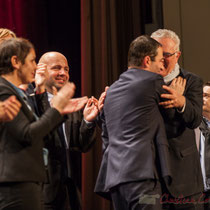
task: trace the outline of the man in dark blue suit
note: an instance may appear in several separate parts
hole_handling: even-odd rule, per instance
[[[103,157],[96,185],[95,191],[104,196],[111,196],[115,210],[146,209],[155,210],[162,209],[159,199],[162,193],[159,178],[162,177],[166,180],[170,181],[170,166],[168,160],[168,147],[163,120],[159,111],[158,105],[164,82],[162,77],[158,75],[163,69],[163,52],[161,44],[147,36],[140,36],[131,43],[128,54],[128,70],[119,76],[121,77],[108,89],[103,112],[101,117],[102,123]]]

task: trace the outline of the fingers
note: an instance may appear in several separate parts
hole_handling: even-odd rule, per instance
[[[186,79],[184,79],[183,82],[183,86],[185,89],[186,85]]]
[[[170,100],[174,99],[174,96],[171,94],[161,94],[161,98],[170,99],[172,99]]]
[[[171,83],[170,86],[173,87],[174,87],[177,81],[177,78],[174,78]]]
[[[6,100],[3,102],[4,113],[4,117],[3,117],[5,121],[13,120],[14,118],[18,113],[20,109],[21,105],[19,101],[17,100],[15,96],[12,96],[10,97]]]
[[[86,98],[88,97],[80,97],[82,98],[78,98],[70,99],[67,104],[62,111],[61,114],[66,114],[75,112],[80,110],[84,108],[85,104],[86,104],[88,99]]]
[[[104,102],[106,97],[107,91],[109,87],[107,85],[105,88],[105,92],[102,93],[99,99],[98,104],[98,110],[101,111],[104,105]]]
[[[43,68],[47,68],[47,64],[42,63],[38,63],[37,66],[38,69]]]
[[[95,106],[98,107],[98,101],[95,97],[91,96],[93,97],[89,98],[87,103],[86,106],[87,107]]]
[[[37,64],[37,67],[36,72],[41,72],[45,73],[47,69],[47,65],[42,63],[38,63],[40,64]]]
[[[73,82],[69,82],[63,86],[62,89],[64,88],[64,89],[68,90],[68,95],[66,95],[70,98],[72,98],[74,95],[76,87],[74,83]]]
[[[174,106],[174,102],[175,104],[174,100],[167,100],[169,101],[160,102],[159,105],[163,106],[165,108],[173,108]]]
[[[4,113],[5,112],[4,122],[5,120],[5,122],[8,121],[13,120],[14,117],[12,116],[16,116],[15,115],[11,113],[8,109],[5,109]]]
[[[171,84],[173,86],[178,85],[183,87],[184,89],[186,85],[186,79],[183,78],[179,76],[180,77],[178,77],[174,79],[173,80]]]
[[[106,86],[105,88],[105,92],[107,92],[107,91],[109,87],[110,86]]]
[[[17,100],[15,96],[11,96],[6,100],[4,101],[5,107],[9,106],[13,108],[14,110],[19,111],[21,106],[21,103]]]
[[[174,90],[170,87],[165,85],[161,86],[164,87],[162,88],[166,90],[170,93],[173,94],[174,92]],[[164,95],[163,93],[162,95]]]
[[[5,112],[6,116],[5,116],[7,120],[11,120],[14,119],[14,118],[17,114],[19,111],[19,109],[17,109],[12,106],[6,106],[4,110],[5,110]]]

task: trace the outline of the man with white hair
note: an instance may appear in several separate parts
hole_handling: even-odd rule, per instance
[[[161,95],[165,98],[172,99],[165,102],[159,103],[165,108],[162,112],[165,124],[167,136],[170,147],[170,157],[172,169],[172,183],[164,188],[163,202],[166,209],[202,209],[203,205],[199,205],[199,198],[203,190],[202,177],[198,151],[196,145],[194,129],[200,125],[202,117],[202,80],[195,75],[180,68],[178,61],[181,54],[179,47],[180,43],[180,39],[173,31],[165,29],[160,29],[152,33],[151,37],[155,39],[162,44],[164,60],[164,71],[160,72],[163,77],[166,84],[169,85],[173,79],[178,80],[178,76],[186,79],[186,86],[181,99],[183,108],[179,109],[174,108],[177,101],[176,100],[175,94],[170,96],[167,94]],[[178,198],[178,204],[176,203]],[[173,202],[168,202],[170,200]]]

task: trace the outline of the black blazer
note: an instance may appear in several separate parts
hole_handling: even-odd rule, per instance
[[[0,100],[4,100],[10,96],[15,95],[20,102],[22,106],[20,111],[13,121],[2,123],[1,127],[0,138],[0,182],[23,182],[27,181],[42,182],[45,180],[45,170],[43,162],[43,137],[48,133],[55,128],[55,126],[61,122],[63,118],[57,110],[53,108],[48,109],[46,113],[38,120],[36,120],[33,114],[11,84],[6,80],[0,76]]]
[[[170,175],[170,169],[168,161],[168,147],[163,120],[159,110],[158,104],[160,99],[160,94],[162,90],[163,80],[160,75],[148,71],[137,69],[128,69],[125,73],[121,74],[119,79],[108,89],[106,99],[105,98],[104,111],[102,117],[102,129],[103,151],[103,156],[99,173],[96,184],[95,191],[100,194],[106,193],[113,187],[121,183],[149,179],[158,179],[159,175],[164,177]]]
[[[203,84],[201,79],[195,75],[180,68],[180,76],[187,79],[184,95],[186,98],[186,106],[184,112],[182,113],[177,112],[176,109],[167,110],[163,110],[163,118],[164,118],[167,136],[170,147],[170,156],[173,181],[171,185],[168,188],[169,192],[175,197],[185,196],[184,197],[192,195],[203,191],[203,184],[200,164],[199,155],[196,145],[194,128],[198,127],[200,125],[202,118],[202,94]]]
[[[57,128],[48,134],[45,138],[45,142],[44,147],[49,150],[48,169],[48,181],[43,185],[44,199],[45,203],[49,203],[53,202],[60,193],[61,186],[63,185],[66,180],[68,175],[72,185],[74,195],[68,195],[74,199],[76,195],[77,200],[81,200],[79,199],[80,194],[79,190],[77,186],[77,182],[80,182],[80,156],[81,152],[87,152],[95,142],[96,136],[96,124],[94,123],[90,126],[85,123],[83,119],[82,111],[78,111],[67,115],[65,123],[65,131],[67,139],[70,149],[66,150],[63,140],[60,136]],[[46,93],[44,100],[37,100],[39,111],[42,115],[50,106],[48,100],[47,94]],[[68,167],[70,170],[70,174],[68,174]],[[77,202],[76,200],[69,202]],[[66,154],[67,151],[68,157]]]

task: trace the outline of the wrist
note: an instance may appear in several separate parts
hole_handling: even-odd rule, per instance
[[[180,103],[181,104],[177,107],[177,111],[182,113],[183,112],[184,112],[186,104],[186,100],[184,96],[181,96]]]
[[[45,86],[44,85],[38,86],[40,85],[36,86],[36,94],[40,94],[45,92]]]

